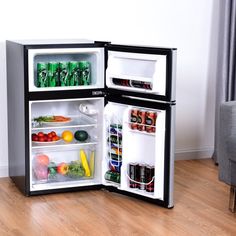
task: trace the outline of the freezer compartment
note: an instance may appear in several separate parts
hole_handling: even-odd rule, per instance
[[[97,185],[102,183],[101,175],[102,175],[100,166],[102,153],[102,142],[103,134],[102,130],[104,98],[86,98],[84,99],[50,100],[32,101],[29,103],[30,121],[29,125],[30,129],[30,190],[33,191],[84,186]],[[52,139],[56,137],[56,140]],[[54,120],[56,116],[56,121]]]
[[[142,53],[130,53],[122,52],[108,51],[108,66],[106,72],[106,83],[109,88],[113,88],[131,91],[150,93],[161,95],[165,95],[166,91],[166,55],[140,54]]]
[[[29,91],[47,91],[81,89],[104,88],[104,48],[52,48],[50,49],[28,49],[28,63],[29,87]]]
[[[145,107],[141,107],[112,103],[108,103],[105,109],[105,132],[107,141],[104,147],[105,152],[103,162],[103,185],[112,185],[122,190],[134,193],[140,195],[163,200],[164,184],[164,158],[165,136],[165,120],[166,112],[163,110],[150,109]],[[117,138],[109,141],[111,126],[115,126],[116,125],[122,127],[122,133],[117,132]],[[115,169],[111,164],[112,161],[116,160],[118,155],[120,158],[118,163],[115,163]],[[111,147],[114,147],[115,152],[110,154]],[[136,121],[134,118],[135,114],[137,114]],[[150,117],[153,117],[152,122],[150,122]],[[119,173],[118,177],[113,173]],[[138,117],[139,112],[142,114]]]

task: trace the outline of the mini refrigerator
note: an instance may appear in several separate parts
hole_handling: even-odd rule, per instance
[[[169,208],[173,208],[174,155],[175,145],[175,87],[176,49],[140,46],[118,45],[108,42],[81,40],[21,40],[21,41],[6,41],[7,61],[8,126],[9,162],[9,176],[24,195],[28,196],[51,193],[96,189],[104,189],[148,201]]]

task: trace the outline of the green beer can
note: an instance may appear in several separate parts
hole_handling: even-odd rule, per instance
[[[78,66],[78,62],[76,61],[70,61],[69,64],[69,74],[70,76],[69,81],[69,85],[72,86],[77,86],[79,85],[79,81]]]
[[[59,85],[62,86],[67,86],[71,85],[69,83],[69,63],[67,62],[60,62],[59,65]]]
[[[36,86],[39,87],[48,87],[48,82],[47,73],[48,63],[43,62],[39,62],[38,64],[37,62],[37,79]]]
[[[48,65],[48,87],[53,87],[58,86],[59,82],[59,63],[57,62],[49,62]]]
[[[90,64],[88,61],[79,61],[78,65],[79,67],[79,84],[82,85],[90,85],[91,81]]]

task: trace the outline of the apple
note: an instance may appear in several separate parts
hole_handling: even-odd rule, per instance
[[[57,172],[62,175],[66,175],[69,169],[69,165],[63,162],[61,163],[57,166]]]

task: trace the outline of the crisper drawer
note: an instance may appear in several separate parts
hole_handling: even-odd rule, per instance
[[[51,91],[60,90],[73,90],[99,88],[104,88],[104,48],[53,48],[47,49],[43,48],[41,49],[28,49],[28,82],[29,92]]]
[[[34,191],[85,186],[98,185],[102,183],[100,165],[102,153],[102,119],[104,103],[104,98],[90,98],[88,99],[46,100],[34,101],[30,101],[29,105],[30,117],[30,135],[29,139],[30,147],[30,191]]]

